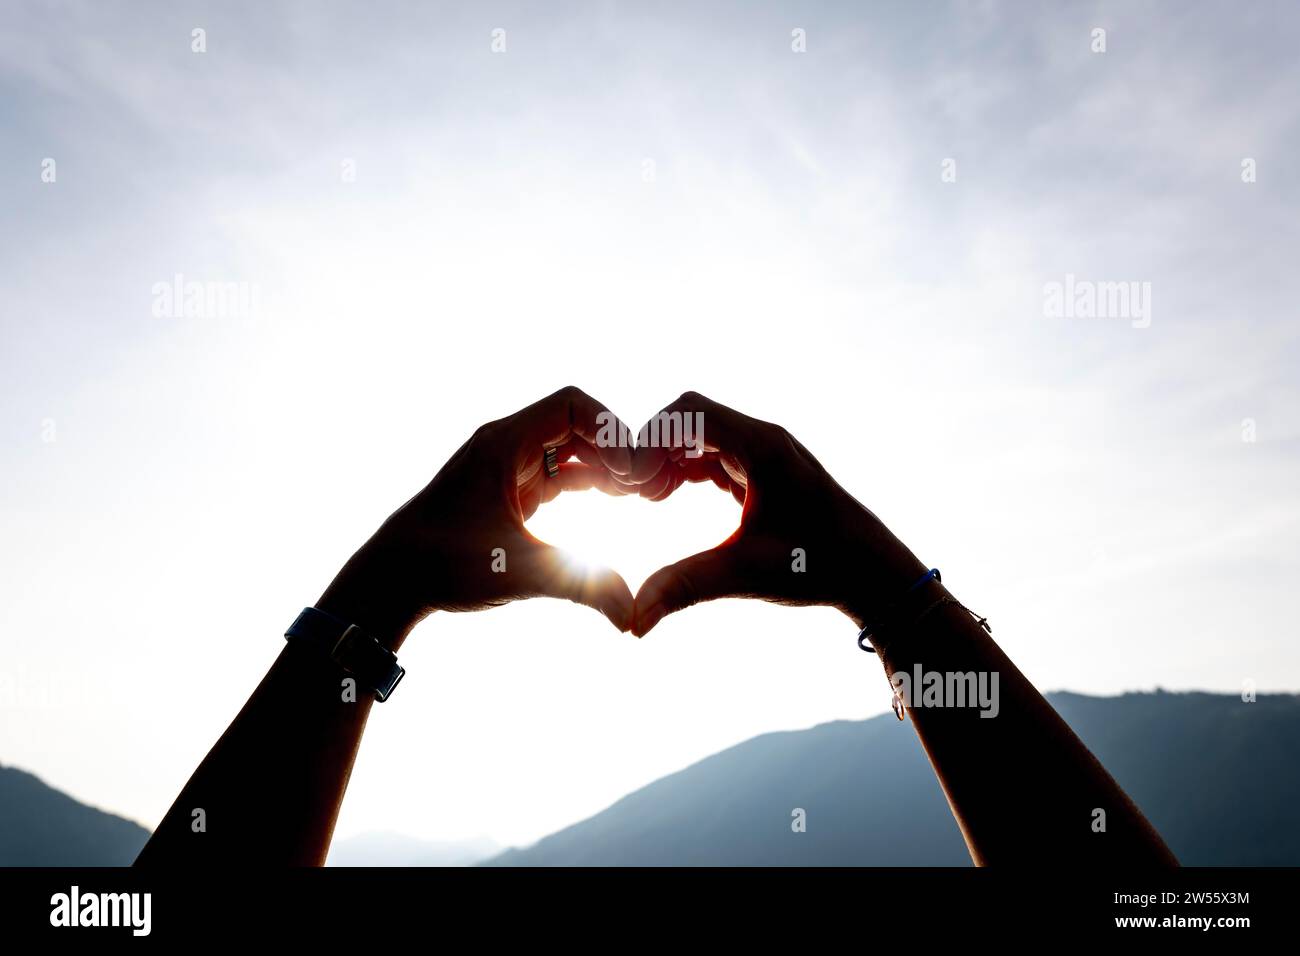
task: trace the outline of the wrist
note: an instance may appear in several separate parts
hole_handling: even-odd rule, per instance
[[[927,572],[928,568],[874,516],[870,516],[865,525],[852,536],[846,547],[847,562],[855,571],[854,579],[844,582],[843,593],[836,606],[860,628],[868,624]]]
[[[428,610],[404,608],[402,603],[386,596],[382,588],[370,586],[348,568],[344,568],[317,601],[315,607],[358,627],[374,638],[383,646],[396,653],[414,626],[428,614]]]

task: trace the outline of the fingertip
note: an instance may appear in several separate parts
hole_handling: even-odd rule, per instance
[[[663,467],[667,457],[662,448],[650,446],[636,448],[631,457],[631,464],[629,476],[633,483],[642,484],[654,478]]]
[[[620,487],[633,492],[639,487],[637,483],[633,481],[630,475],[619,475],[611,472],[610,475],[611,481]]]
[[[632,625],[632,633],[639,638],[644,636],[665,616],[665,609],[662,603],[656,601],[648,607],[643,612],[638,609]]]
[[[630,476],[633,470],[633,459],[632,450],[626,447],[616,446],[612,447],[603,447],[599,449],[601,460],[610,473],[616,476],[625,477]]]
[[[631,629],[634,620],[635,600],[624,579],[615,571],[607,568],[602,575],[601,588],[602,595],[601,610],[620,632],[626,632]]]
[[[679,481],[670,480],[665,486],[654,494],[647,496],[648,500],[656,502],[665,500],[673,494],[680,485]]]
[[[673,472],[666,467],[650,479],[639,486],[637,490],[641,497],[651,500],[659,500],[673,489]]]
[[[633,621],[633,612],[630,601],[625,605],[620,603],[611,613],[607,613],[607,615],[616,628],[621,632],[625,633],[632,629]]]

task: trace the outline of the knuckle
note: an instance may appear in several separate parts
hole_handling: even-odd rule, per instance
[[[757,430],[759,439],[754,450],[757,458],[765,462],[778,459],[786,455],[790,446],[790,435],[782,425],[765,422]]]
[[[489,445],[495,442],[504,428],[504,420],[498,419],[484,423],[477,428],[471,439],[476,446]]]

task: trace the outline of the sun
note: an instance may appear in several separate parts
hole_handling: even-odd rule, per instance
[[[529,531],[542,540],[561,549],[575,569],[609,567],[620,573],[633,591],[658,568],[719,544],[737,529],[741,510],[734,500],[710,484],[681,486],[666,501],[652,502],[634,496],[614,497],[594,491],[563,494],[540,508],[527,524]]]

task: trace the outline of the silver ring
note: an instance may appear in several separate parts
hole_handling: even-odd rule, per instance
[[[558,455],[558,450],[553,447],[544,449],[544,460],[546,471],[548,478],[554,478],[559,474]]]

